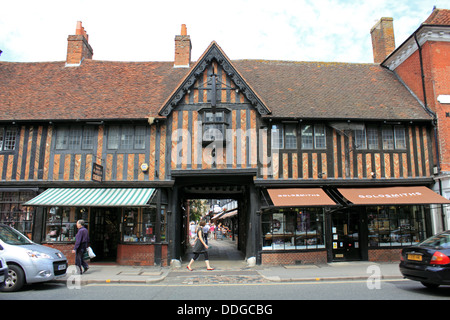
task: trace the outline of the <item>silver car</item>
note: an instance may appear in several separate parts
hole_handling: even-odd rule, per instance
[[[49,281],[66,274],[67,266],[68,266],[66,257],[58,250],[34,243],[25,236],[13,228],[0,223],[0,254],[6,261],[8,268],[8,275],[5,280],[5,284],[0,290],[5,291],[18,291],[24,284],[28,284]]]

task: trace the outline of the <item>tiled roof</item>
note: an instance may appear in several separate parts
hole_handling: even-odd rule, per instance
[[[65,67],[65,62],[20,63],[0,62],[0,120],[37,120],[144,119],[149,116],[158,116],[158,111],[168,97],[180,83],[189,70],[185,68],[173,68],[173,62],[110,62],[85,59],[79,67]],[[322,62],[296,62],[253,60],[235,60],[233,64],[272,112],[272,117],[355,119],[376,119],[397,120],[430,119],[418,102],[391,72],[375,64],[326,63]]]
[[[435,9],[431,14],[424,22],[423,24],[436,25],[450,25],[450,10],[446,9]]]
[[[0,62],[0,120],[41,120],[88,119],[144,119],[150,114],[156,114],[161,105],[186,72],[186,69],[173,68],[173,62],[114,62],[100,61],[85,59],[79,67],[65,67],[65,62],[19,63]]]
[[[399,81],[393,73],[376,64],[308,62],[239,60],[233,63],[262,99],[275,117],[320,118],[357,119],[387,119],[391,120],[426,119],[430,118],[419,103]]]

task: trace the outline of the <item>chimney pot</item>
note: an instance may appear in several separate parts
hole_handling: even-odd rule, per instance
[[[187,35],[187,31],[186,24],[182,24],[181,29],[181,34],[182,36],[186,36]]]
[[[371,33],[373,51],[374,61],[376,63],[381,63],[389,54],[393,52],[395,48],[395,44],[393,24],[393,18],[387,17],[382,17],[371,29],[370,33]]]

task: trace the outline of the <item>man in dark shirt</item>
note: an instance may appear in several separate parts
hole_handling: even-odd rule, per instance
[[[89,239],[88,230],[84,226],[85,223],[84,220],[78,220],[76,225],[78,229],[78,231],[75,238],[76,240],[74,248],[71,252],[76,253],[75,264],[79,270],[77,271],[81,274],[89,269],[88,264],[84,261],[83,257],[86,250],[89,245]]]

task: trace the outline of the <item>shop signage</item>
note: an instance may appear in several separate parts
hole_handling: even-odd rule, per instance
[[[103,174],[103,166],[100,165],[96,163],[93,163],[92,172],[92,180],[98,182],[102,182]]]

